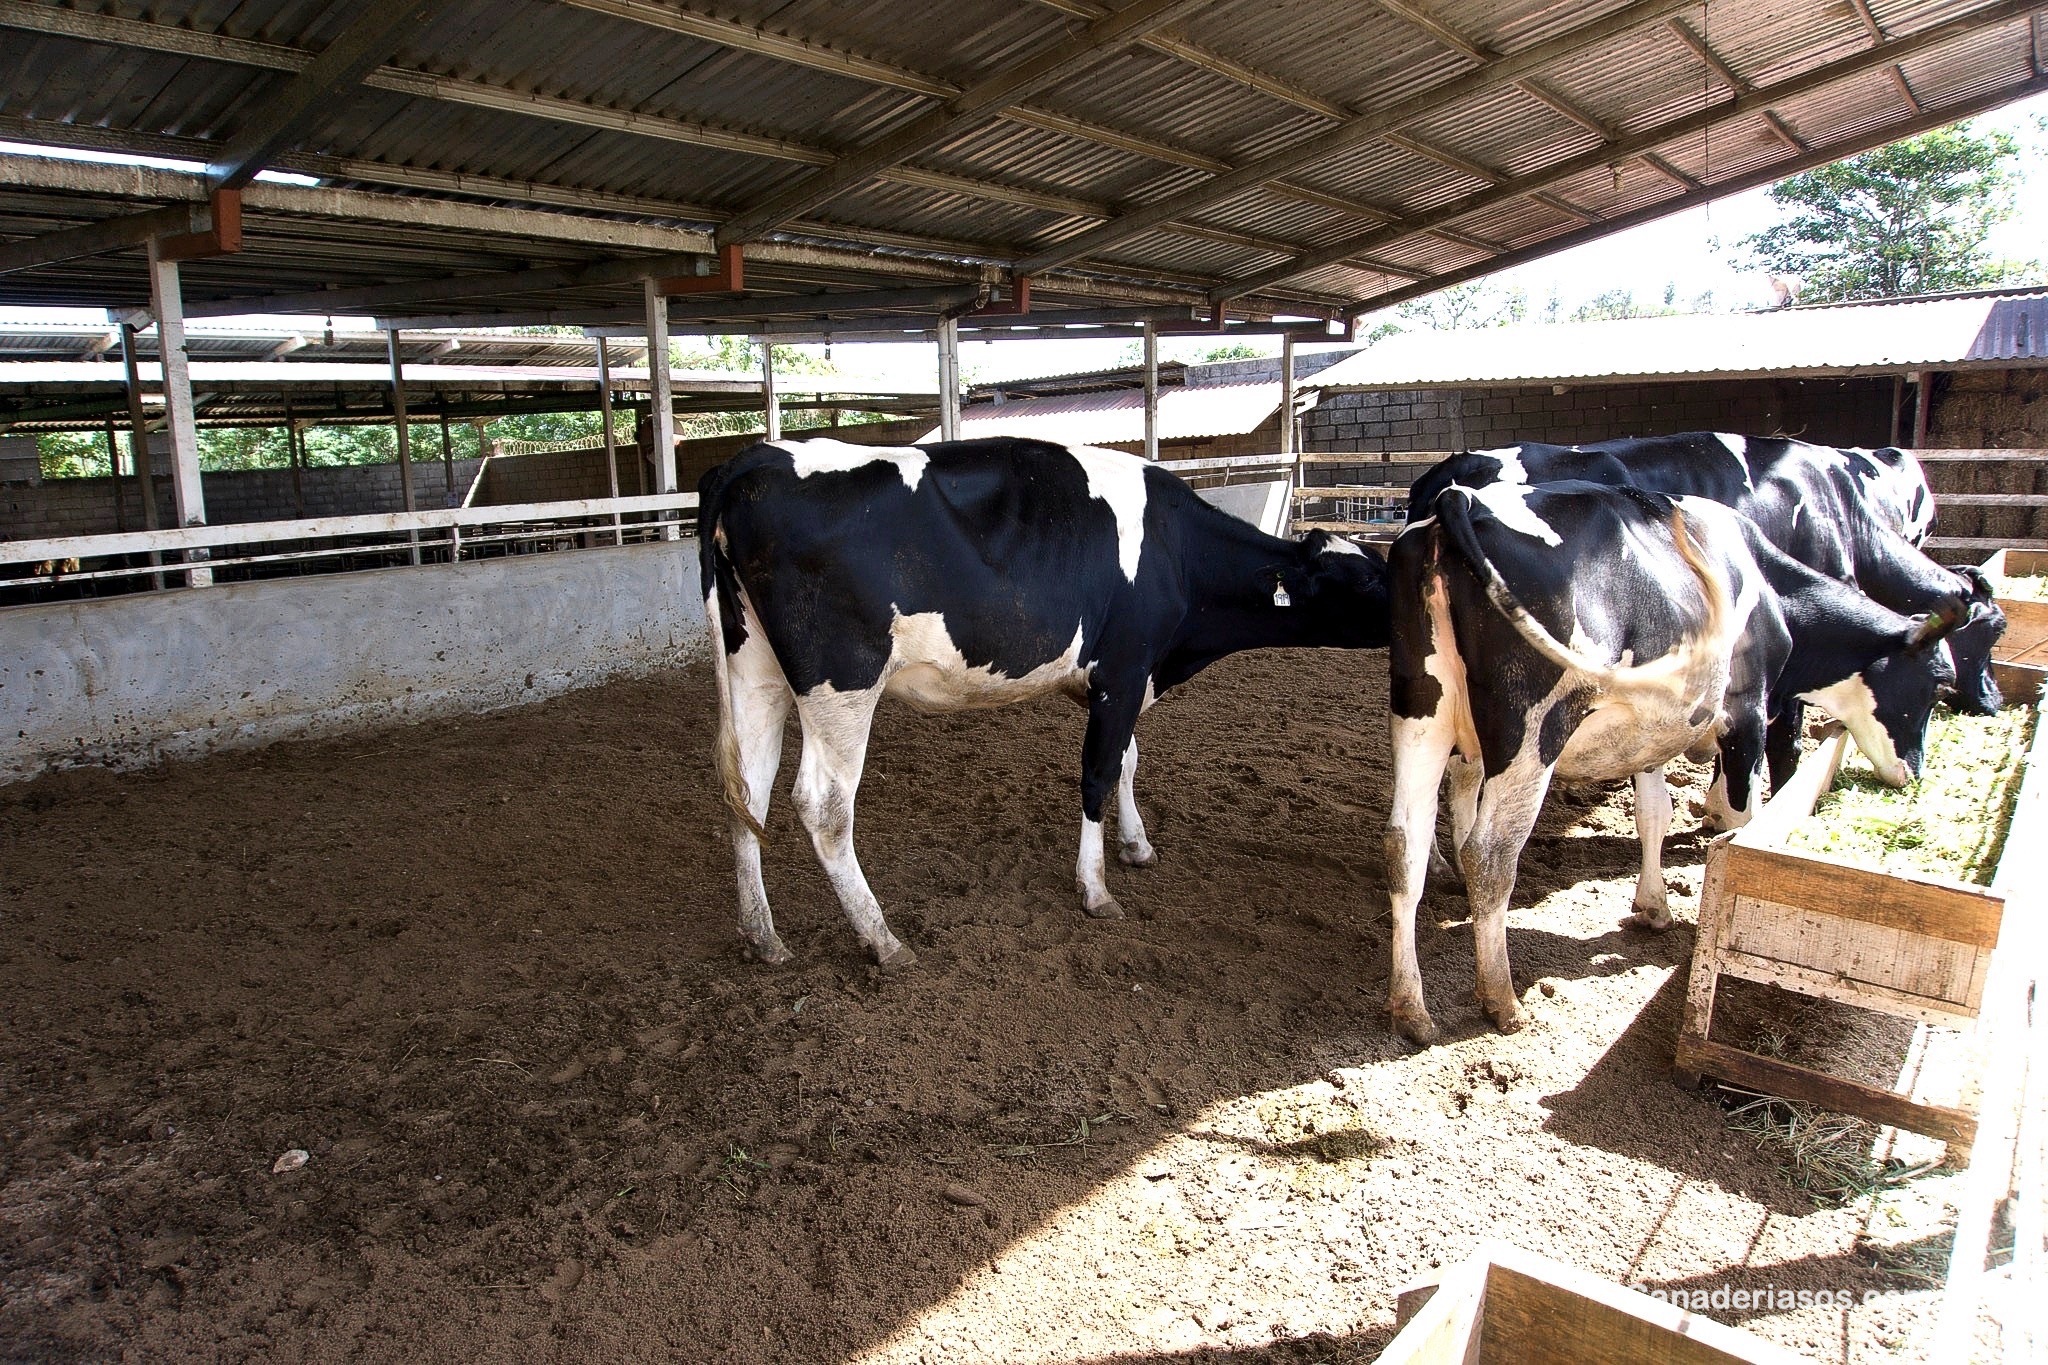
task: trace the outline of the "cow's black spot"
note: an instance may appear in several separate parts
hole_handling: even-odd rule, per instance
[[[1432,675],[1425,673],[1413,676],[1396,675],[1390,681],[1390,708],[1395,716],[1405,719],[1422,719],[1435,715],[1443,694],[1442,683]]]

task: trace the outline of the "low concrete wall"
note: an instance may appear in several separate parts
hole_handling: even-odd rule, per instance
[[[127,766],[177,756],[513,705],[703,655],[705,623],[694,540],[687,540],[401,569],[252,582],[0,610],[0,781],[16,780],[54,766],[93,763]]]

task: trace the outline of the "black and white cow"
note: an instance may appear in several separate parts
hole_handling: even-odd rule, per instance
[[[1922,612],[1959,591],[1973,602],[1969,618],[1947,641],[1955,673],[1956,709],[1990,715],[2003,703],[1990,667],[1992,648],[2007,626],[1991,585],[1976,569],[1951,570],[1936,563],[1919,549],[1932,526],[1934,501],[1918,461],[1909,450],[1824,447],[1794,440],[1696,432],[1563,446],[1532,443],[1453,456],[1420,475],[1411,488],[1410,508],[1428,508],[1443,487],[1580,480],[1709,498],[1743,512],[1783,552],[1826,575],[1855,583],[1878,603],[1903,613]],[[1772,735],[1773,778],[1782,776],[1794,754],[1800,719],[1795,708]]]
[[[853,810],[873,714],[884,695],[932,712],[997,706],[1055,692],[1086,706],[1077,881],[1087,915],[1120,916],[1104,878],[1103,804],[1116,786],[1122,862],[1143,867],[1156,860],[1133,799],[1136,720],[1159,694],[1234,651],[1271,646],[1384,647],[1388,632],[1385,564],[1377,557],[1318,531],[1298,542],[1274,538],[1203,502],[1184,482],[1130,454],[1020,439],[984,439],[898,449],[823,440],[758,444],[706,474],[699,486],[700,553],[721,710],[717,755],[735,845],[742,935],[762,961],[785,961],[792,955],[776,934],[761,874],[759,840],[780,758],[782,727],[793,704],[803,729],[793,800],[855,933],[884,966],[915,961],[890,930],[852,850]]]
[[[1757,797],[1767,719],[1798,697],[1827,706],[1871,755],[1910,755],[1921,742],[1939,681],[1923,660],[1964,611],[1953,597],[1932,617],[1906,618],[1783,554],[1747,519],[1715,501],[1579,482],[1450,487],[1397,538],[1390,555],[1393,630],[1389,697],[1395,787],[1385,848],[1394,925],[1388,1008],[1398,1030],[1417,1043],[1434,1039],[1414,954],[1414,920],[1433,840],[1439,784],[1451,768],[1454,845],[1472,910],[1480,1003],[1504,1033],[1525,1022],[1506,960],[1505,915],[1518,860],[1554,774],[1572,782],[1635,778],[1643,867],[1635,898],[1638,922],[1658,929],[1669,923],[1659,852],[1672,810],[1660,768],[1679,754],[1718,751],[1733,805],[1746,815]]]

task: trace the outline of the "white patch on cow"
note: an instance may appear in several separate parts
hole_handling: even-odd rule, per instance
[[[1080,665],[1084,626],[1078,623],[1073,640],[1064,652],[1015,679],[985,665],[970,665],[949,635],[941,612],[897,614],[892,623],[892,654],[885,673],[884,692],[921,709],[932,711],[991,708],[1057,691],[1085,696],[1088,671]]]
[[[1860,672],[1832,685],[1801,694],[1802,699],[1821,707],[1844,725],[1880,780],[1894,787],[1904,787],[1912,775],[1898,755],[1890,734],[1876,717],[1876,699]]]
[[[807,478],[815,474],[848,472],[876,463],[892,463],[909,490],[916,490],[930,461],[929,453],[913,448],[866,446],[824,438],[806,440],[780,440],[768,443],[790,454],[798,477]]]
[[[1744,487],[1753,493],[1755,489],[1747,459],[1747,440],[1744,436],[1728,433],[1715,433],[1715,436],[1733,457],[1741,475]]]
[[[1338,536],[1332,536],[1323,548],[1322,553],[1329,554],[1345,554],[1363,556],[1366,552],[1359,546],[1353,542]]]
[[[1083,468],[1091,496],[1106,502],[1115,516],[1118,535],[1119,564],[1128,581],[1135,582],[1142,550],[1146,494],[1144,484],[1145,461],[1133,455],[1096,447],[1074,446],[1068,451]]]
[[[1475,455],[1493,458],[1500,464],[1500,471],[1495,482],[1505,484],[1527,485],[1529,481],[1526,468],[1521,458],[1522,446],[1517,446],[1488,449],[1470,452]]]
[[[1502,483],[1471,491],[1473,498],[1487,508],[1494,518],[1510,530],[1539,540],[1552,547],[1561,546],[1562,538],[1527,502],[1531,488],[1522,483]]]

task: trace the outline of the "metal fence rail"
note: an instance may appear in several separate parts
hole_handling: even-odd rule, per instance
[[[247,523],[227,523],[134,532],[0,541],[0,588],[41,586],[63,581],[142,576],[184,570],[326,559],[348,554],[411,553],[416,546],[459,558],[465,547],[521,544],[576,536],[599,537],[617,544],[634,537],[674,536],[697,506],[697,494],[684,493],[435,509]],[[353,540],[355,544],[306,546],[299,542]],[[99,561],[132,556],[143,562],[111,565]],[[152,562],[174,554],[192,557],[185,563]],[[228,547],[240,552],[215,559],[210,552]],[[257,546],[290,547],[267,551],[242,552]]]

